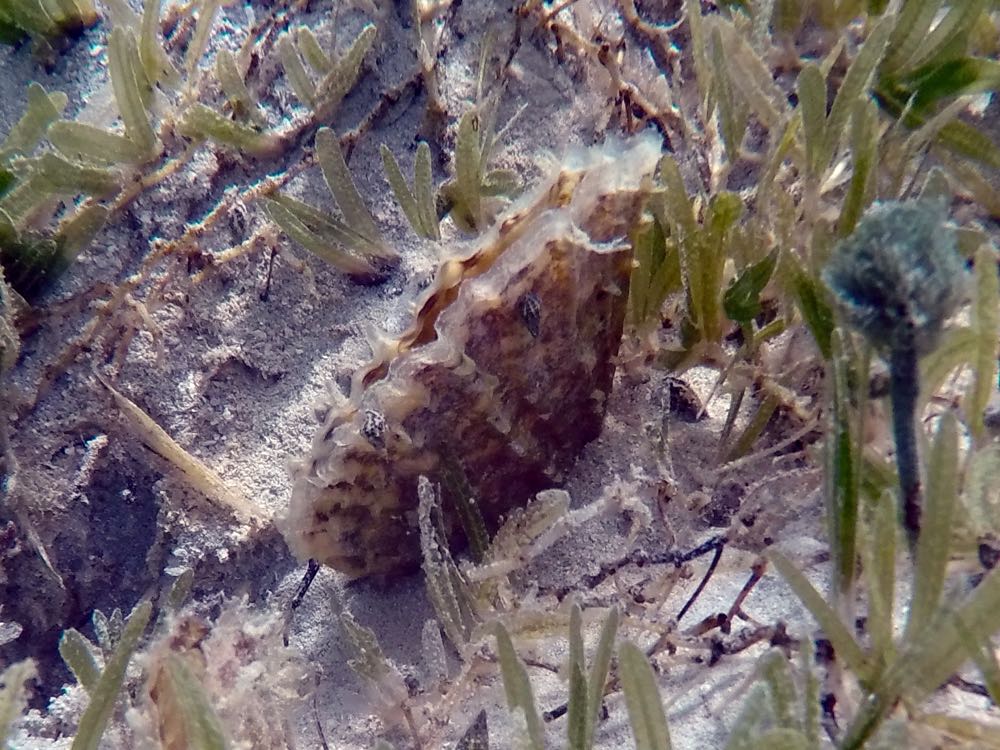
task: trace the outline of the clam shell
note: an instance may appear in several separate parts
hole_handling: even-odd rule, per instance
[[[281,523],[290,548],[302,559],[312,558],[354,577],[400,572],[417,567],[421,555],[416,520],[418,475],[437,476],[444,461],[461,465],[488,526],[495,529],[502,516],[539,492],[562,482],[581,448],[600,434],[623,329],[632,256],[628,233],[637,223],[660,151],[660,138],[648,133],[573,153],[547,182],[520,201],[468,252],[445,261],[419,302],[413,325],[397,340],[380,342],[374,360],[356,373],[349,400],[328,414],[307,459],[294,469],[294,488],[289,510]],[[449,534],[460,535],[454,515],[446,517]]]

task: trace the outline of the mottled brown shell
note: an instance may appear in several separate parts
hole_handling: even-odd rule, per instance
[[[628,232],[635,226],[660,149],[658,139],[649,133],[624,143],[616,141],[576,155],[547,184],[520,202],[468,254],[444,262],[431,286],[418,303],[415,323],[400,339],[378,345],[374,361],[357,372],[349,403],[331,411],[314,441],[310,457],[295,470],[293,497],[283,528],[291,548],[301,559],[312,558],[355,577],[413,569],[420,560],[416,523],[418,475],[436,476],[443,459],[459,463],[470,481],[488,525],[541,490],[559,483],[581,448],[600,434],[622,332],[632,255]]]

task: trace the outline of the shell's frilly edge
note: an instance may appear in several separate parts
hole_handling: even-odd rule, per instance
[[[538,492],[559,483],[579,450],[600,434],[623,328],[632,254],[628,233],[637,221],[660,151],[660,138],[648,133],[573,153],[549,181],[513,206],[470,252],[443,262],[433,283],[418,301],[414,325],[397,340],[379,344],[372,362],[356,372],[350,397],[339,407],[330,409],[306,460],[293,469],[295,489],[282,527],[291,549],[302,559],[313,558],[354,577],[405,571],[418,565],[420,552],[416,520],[418,475],[435,477],[443,458],[460,463],[475,491],[485,520],[495,527],[500,517]]]

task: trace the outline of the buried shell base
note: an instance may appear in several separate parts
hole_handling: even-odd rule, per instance
[[[358,371],[348,403],[330,410],[306,461],[294,468],[294,490],[282,528],[293,552],[302,559],[312,558],[354,577],[406,571],[419,564],[417,477],[438,477],[443,464],[458,464],[467,476],[487,524],[495,528],[502,516],[540,491],[560,483],[581,448],[600,434],[623,329],[632,256],[629,233],[638,221],[660,150],[659,138],[648,133],[625,142],[616,141],[575,154],[546,184],[524,199],[483,236],[471,252],[443,262],[432,285],[419,300],[414,325],[397,340],[381,344],[372,363]],[[446,515],[449,536],[460,534],[455,514]]]

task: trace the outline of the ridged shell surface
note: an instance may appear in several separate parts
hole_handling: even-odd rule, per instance
[[[636,225],[660,151],[660,139],[650,133],[573,153],[547,182],[520,201],[467,252],[442,262],[434,281],[418,302],[414,323],[399,339],[378,344],[373,361],[357,372],[348,401],[330,410],[307,459],[295,468],[293,497],[282,527],[292,550],[302,559],[312,558],[354,577],[402,572],[418,565],[420,550],[416,521],[418,475],[437,477],[443,465],[461,465],[491,531],[508,510],[524,504],[535,492],[561,483],[581,448],[600,434],[623,328],[632,255],[628,234]],[[449,533],[457,533],[457,520],[448,516]]]

